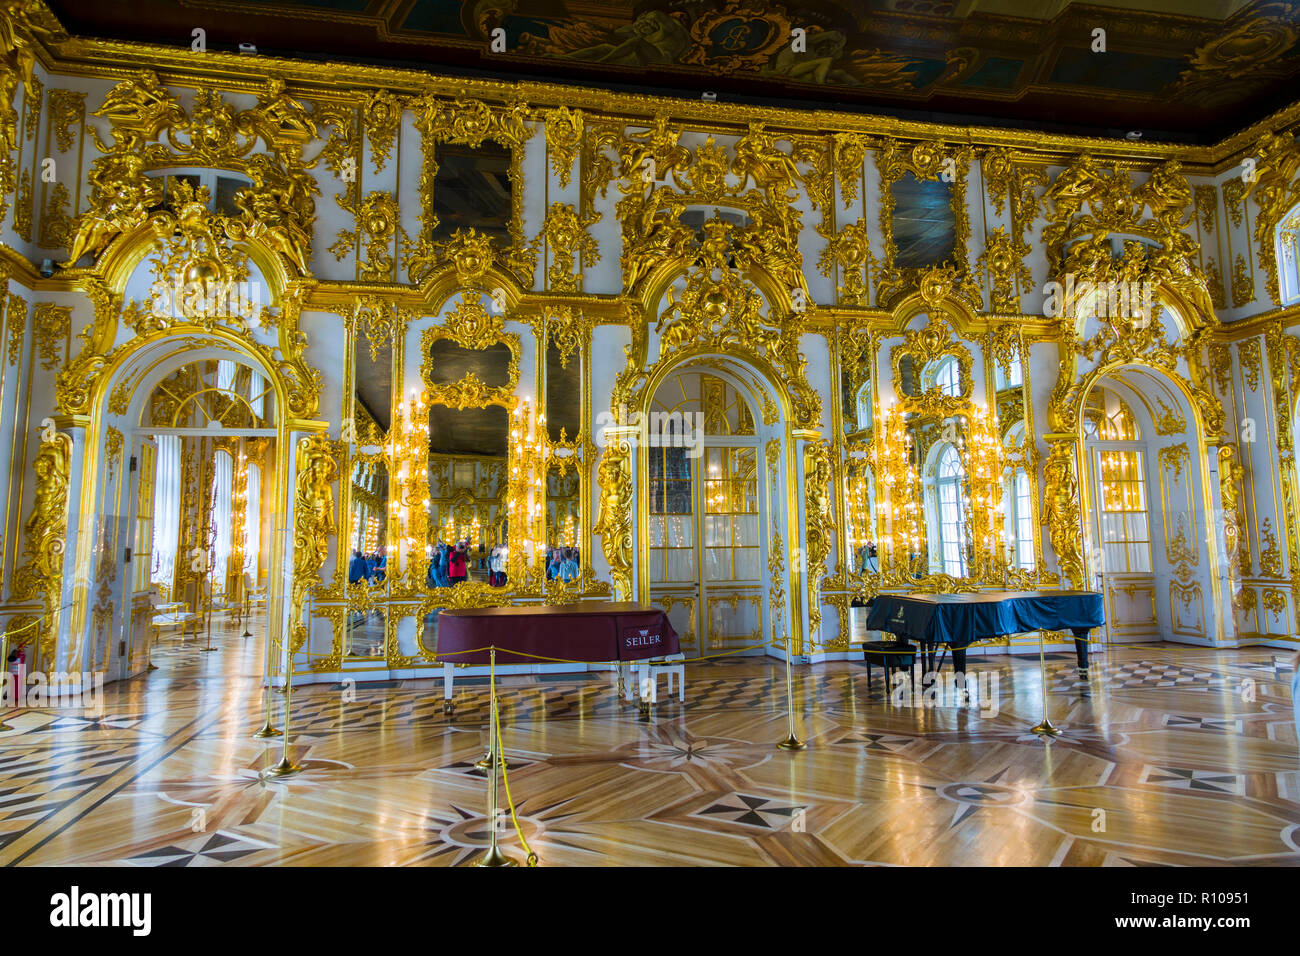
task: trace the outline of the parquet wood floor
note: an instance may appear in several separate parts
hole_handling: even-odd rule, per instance
[[[795,707],[807,751],[791,753],[774,748],[786,733],[783,666],[753,658],[689,665],[685,704],[664,695],[649,721],[615,694],[608,674],[514,677],[500,680],[503,737],[521,826],[544,865],[999,865],[1300,864],[1300,760],[1290,694],[1290,653],[1272,649],[1220,650],[1156,644],[1110,649],[1081,682],[1068,654],[1048,661],[1050,716],[1066,735],[1048,743],[1027,731],[1042,715],[1037,658],[977,657],[970,669],[997,675],[996,707],[890,700],[877,670],[871,690],[861,663],[795,669]],[[212,654],[166,639],[155,655],[158,672],[107,687],[103,715],[51,710],[10,712],[0,742],[0,862],[11,865],[174,866],[467,864],[478,858],[487,842],[486,779],[473,765],[486,746],[487,688],[459,681],[456,713],[443,714],[440,681],[402,681],[378,687],[309,686],[293,692],[291,745],[305,772],[284,782],[263,782],[257,771],[278,761],[280,743],[251,737],[262,721],[261,644],[229,627]],[[502,836],[506,853],[522,858],[516,835]]]

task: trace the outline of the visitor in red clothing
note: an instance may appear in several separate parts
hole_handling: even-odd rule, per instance
[[[457,544],[450,554],[448,568],[450,584],[455,585],[466,580],[468,575],[467,554],[467,541],[462,541]]]

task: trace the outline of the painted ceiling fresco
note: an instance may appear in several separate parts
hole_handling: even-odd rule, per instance
[[[785,4],[751,0],[597,0],[131,0],[50,0],[50,6],[71,34],[189,46],[193,27],[205,28],[210,49],[251,41],[263,53],[419,67],[445,72],[587,84],[698,98],[712,92],[720,101],[768,102],[799,108],[843,108],[938,121],[1002,125],[1113,136],[1140,129],[1145,137],[1196,142],[1215,140],[1295,100],[1300,67],[1300,0],[1119,0],[1091,5],[1064,0],[839,0]],[[795,29],[803,30],[801,51],[794,51]],[[1097,30],[1103,30],[1105,50],[1099,52]]]

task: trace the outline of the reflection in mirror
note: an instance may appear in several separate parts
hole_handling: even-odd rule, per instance
[[[1005,559],[1009,568],[1030,573],[1035,571],[1035,527],[1030,476],[1034,471],[1029,455],[1025,385],[1019,349],[1013,349],[1009,362],[998,361],[994,362],[996,389],[997,416],[1001,432],[1004,517],[1003,540],[1005,544]]]
[[[506,387],[510,382],[510,367],[513,356],[508,346],[502,343],[497,343],[482,349],[468,349],[449,339],[436,339],[430,348],[431,364],[429,383],[435,385],[455,385],[470,374],[491,388]]]
[[[381,454],[356,456],[351,473],[347,571],[349,614],[345,652],[348,656],[367,657],[383,657],[385,634],[384,611],[375,606],[375,599],[389,591],[388,562],[389,478],[386,462]]]
[[[562,468],[563,461],[550,462],[547,483],[546,508],[547,578],[573,582],[579,578],[581,564],[581,553],[579,545],[581,486],[580,476],[574,467]]]
[[[894,264],[897,268],[920,268],[937,265],[953,257],[955,249],[955,216],[952,204],[953,184],[942,180],[924,180],[907,170],[892,186],[894,205],[892,227],[896,250]]]
[[[872,408],[873,394],[869,354],[847,355],[841,369],[841,393],[843,429],[846,435],[852,435],[870,428],[872,424]]]
[[[848,510],[850,549],[853,556],[852,572],[856,574],[868,573],[874,574],[879,571],[876,525],[876,500],[874,476],[871,467],[863,457],[854,457],[852,446],[845,471],[845,492]]]
[[[553,341],[547,346],[546,373],[546,402],[545,411],[548,439],[553,442],[572,442],[578,437],[581,425],[582,411],[582,359],[580,351],[576,350],[566,355]]]
[[[967,576],[969,547],[968,526],[970,509],[967,494],[966,446],[967,424],[963,415],[948,418],[914,425],[914,446],[921,450],[918,459],[922,464],[921,482],[923,491],[928,566],[931,573],[942,573],[955,577]]]
[[[434,241],[446,241],[458,230],[472,228],[491,237],[500,249],[511,243],[509,228],[512,211],[512,185],[509,174],[512,156],[510,150],[494,142],[486,141],[476,147],[444,143],[436,146],[433,192],[434,212],[437,223],[432,235]]]
[[[435,405],[430,407],[429,503],[427,552],[431,561],[426,584],[432,588],[451,587],[466,581],[477,581],[496,587],[505,586],[508,536],[507,517],[509,416],[501,406],[461,409]]]

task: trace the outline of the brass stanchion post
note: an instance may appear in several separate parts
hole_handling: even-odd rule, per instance
[[[779,749],[795,751],[805,750],[808,745],[797,737],[796,730],[793,696],[791,655],[792,657],[791,642],[787,635],[785,649],[785,665],[788,726],[789,732],[788,737],[777,745]]]
[[[482,867],[501,867],[518,866],[517,862],[504,855],[499,848],[497,836],[498,817],[497,798],[497,781],[500,770],[498,760],[500,752],[500,743],[497,737],[497,705],[494,680],[495,660],[495,646],[490,651],[490,707],[489,711],[490,727],[489,757],[491,757],[488,791],[488,814],[490,837],[489,846],[484,856],[475,865]]]
[[[497,760],[502,765],[508,767],[508,763],[499,751],[498,742],[495,735],[490,728],[488,749],[485,755],[473,765],[478,769],[491,772],[495,778],[495,768]],[[496,699],[494,678],[495,674],[495,646],[490,649],[490,698],[489,719],[493,721],[496,711]]]
[[[1044,632],[1040,627],[1039,631],[1040,641],[1040,673],[1042,689],[1043,717],[1040,723],[1031,728],[1032,732],[1041,736],[1055,737],[1061,735],[1062,731],[1053,725],[1048,716],[1048,688],[1045,667],[1044,644]]]
[[[284,720],[285,726],[282,736],[282,758],[274,767],[264,770],[261,775],[265,778],[282,778],[294,775],[301,772],[303,768],[292,760],[289,749],[289,744],[291,717],[291,692],[293,660],[292,662],[293,650],[286,645],[285,689],[284,698]]]
[[[9,646],[7,628],[0,636],[0,667],[4,667],[0,674],[0,678],[3,682],[0,686],[0,693],[8,686],[9,676],[8,654]],[[15,679],[13,699],[8,703],[16,708],[18,695],[21,691],[17,679]],[[0,718],[0,733],[11,731],[15,729]]]

